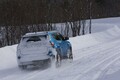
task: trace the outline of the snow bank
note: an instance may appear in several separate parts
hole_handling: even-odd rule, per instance
[[[92,19],[92,22],[95,23],[103,23],[108,24],[106,23],[111,24],[119,24],[120,23],[119,20],[120,22],[120,17],[113,17],[111,18],[106,18],[96,19]]]
[[[0,70],[7,69],[13,67],[15,67],[17,65],[16,56],[16,46],[18,45],[12,45],[14,46],[9,46],[2,48],[0,48]]]
[[[70,38],[70,42],[72,43],[73,50],[76,50],[88,47],[96,45],[100,43],[102,43],[110,40],[117,39],[115,38],[119,37],[120,32],[120,28],[116,27],[118,26],[114,26],[110,28],[101,32],[96,33],[92,34],[85,35],[83,36],[79,36],[72,38]],[[78,46],[79,44],[79,48]]]
[[[120,22],[120,17],[116,17],[112,18],[106,18],[96,19],[92,19],[92,33],[100,32],[101,31],[106,30],[113,27],[113,26],[117,26],[120,27],[120,23],[119,20]]]

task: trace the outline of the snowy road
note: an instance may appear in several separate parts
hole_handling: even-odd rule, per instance
[[[3,60],[1,61],[0,62],[0,80],[108,80],[110,79],[105,79],[106,75],[112,74],[115,72],[119,71],[120,69],[118,66],[120,66],[120,37],[118,33],[120,33],[118,28],[115,27],[115,28],[110,29],[103,32],[93,34],[82,37],[82,39],[88,37],[88,42],[84,42],[84,43],[80,41],[81,40],[79,36],[75,38],[70,40],[73,46],[73,50],[74,58],[73,62],[71,63],[64,62],[62,66],[59,68],[55,68],[54,63],[53,64],[51,68],[45,69],[44,70],[38,69],[20,70],[17,66],[16,58],[15,53],[16,55],[16,46],[12,47],[8,47],[2,48],[0,49],[1,53],[4,53],[4,55],[2,54],[0,54],[0,60]],[[80,47],[83,45],[86,44],[89,46],[83,48]],[[8,51],[4,51],[8,49],[11,54],[5,53]],[[96,36],[101,36],[101,40]],[[10,58],[14,58],[15,59],[10,59]],[[89,43],[92,42],[93,44]],[[1,57],[6,56],[3,58]],[[8,57],[9,59],[9,60],[7,59]],[[15,63],[12,63],[13,61]],[[118,80],[120,79],[115,79]],[[10,62],[11,60],[12,62]],[[77,45],[78,44],[80,45]]]

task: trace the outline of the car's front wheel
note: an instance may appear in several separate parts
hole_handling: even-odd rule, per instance
[[[60,67],[61,66],[61,62],[62,58],[60,49],[56,49],[57,52],[56,57],[56,67]]]
[[[67,54],[69,59],[73,59],[72,48],[70,48],[67,50]]]

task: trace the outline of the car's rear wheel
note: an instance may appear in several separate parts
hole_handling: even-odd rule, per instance
[[[20,69],[27,69],[27,65],[18,65]]]

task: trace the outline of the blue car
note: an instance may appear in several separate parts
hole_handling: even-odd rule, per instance
[[[48,32],[49,40],[50,43],[52,47],[56,49],[57,54],[56,57],[57,61],[61,61],[63,59],[73,59],[72,51],[72,47],[70,42],[69,41],[68,42],[69,38],[64,36],[58,32],[56,31],[50,31],[52,32]]]

